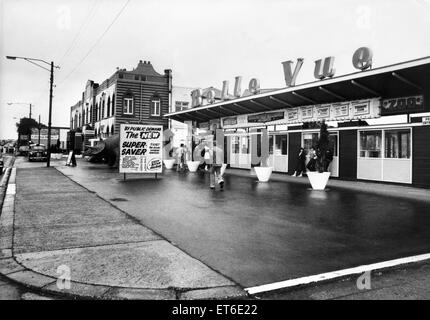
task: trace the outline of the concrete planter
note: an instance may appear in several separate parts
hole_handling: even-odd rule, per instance
[[[166,159],[164,160],[163,161],[163,162],[165,166],[166,169],[172,169],[174,164],[175,164],[175,159]]]
[[[187,161],[187,165],[190,172],[196,172],[200,163],[200,161]]]
[[[312,186],[313,190],[324,190],[329,179],[331,173],[329,172],[321,172],[323,173],[315,172],[307,172],[307,175]]]
[[[273,167],[254,167],[254,169],[258,178],[260,182],[266,182],[269,180],[273,170]]]

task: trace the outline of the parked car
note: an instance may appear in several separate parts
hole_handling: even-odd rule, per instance
[[[3,158],[0,158],[0,175],[4,174],[3,173],[4,167],[4,162]]]
[[[47,161],[47,151],[45,146],[40,144],[41,145],[30,145],[28,152],[28,160],[31,161]]]

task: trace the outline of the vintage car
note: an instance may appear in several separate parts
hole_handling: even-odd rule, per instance
[[[28,160],[31,161],[47,161],[47,153],[46,148],[45,146],[40,144],[41,145],[30,145],[28,152]]]

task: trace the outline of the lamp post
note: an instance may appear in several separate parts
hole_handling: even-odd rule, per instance
[[[48,129],[48,135],[47,158],[47,167],[50,167],[50,159],[51,151],[50,153],[51,141],[51,130],[52,108],[53,89],[54,73],[54,63],[52,60],[50,63],[45,61],[41,59],[30,58],[26,57],[8,56],[6,56],[6,58],[12,60],[21,59],[29,62],[41,68],[50,72],[50,83],[49,106]],[[39,62],[46,64],[50,66],[50,69],[46,68],[38,63]],[[59,68],[59,66],[55,66],[55,68]]]

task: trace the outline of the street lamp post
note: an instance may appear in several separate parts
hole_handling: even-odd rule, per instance
[[[6,56],[6,58],[11,60],[22,59],[50,72],[50,84],[49,105],[48,128],[48,135],[47,158],[47,167],[50,167],[50,157],[51,153],[50,149],[51,145],[51,131],[52,109],[53,88],[54,74],[54,67],[59,69],[59,66],[54,66],[54,62],[49,63],[41,59],[30,58],[26,57],[8,56]],[[47,68],[37,63],[37,62],[41,62],[46,64],[50,66],[50,69]]]

